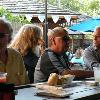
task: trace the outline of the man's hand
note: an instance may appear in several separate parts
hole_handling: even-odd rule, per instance
[[[93,77],[94,76],[94,72],[92,71],[80,70],[64,70],[62,73],[62,75],[71,74],[76,76],[74,77],[81,78],[86,78]]]

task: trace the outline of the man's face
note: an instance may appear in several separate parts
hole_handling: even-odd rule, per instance
[[[69,48],[70,40],[68,36],[66,35],[61,36],[59,37],[60,36],[56,37],[55,38],[55,42],[56,44],[55,43],[57,51],[60,53],[62,53],[68,50]]]
[[[93,45],[97,47],[100,47],[100,29],[96,30],[93,34]]]

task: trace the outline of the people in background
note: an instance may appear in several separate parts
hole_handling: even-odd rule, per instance
[[[83,58],[83,49],[77,49],[74,56],[71,60],[70,62],[74,63],[75,64],[80,64],[81,66],[84,65]]]
[[[70,47],[69,48],[69,49],[66,53],[67,56],[69,61],[71,60],[74,55]]]
[[[94,30],[93,37],[93,45],[88,47],[88,48],[85,49],[83,58],[84,62],[85,65],[87,69],[92,70],[93,70],[93,67],[100,67],[100,26],[96,27],[96,29]]]
[[[0,19],[0,72],[3,72],[7,73],[7,82],[10,83],[15,83],[13,84],[18,85],[27,84],[28,82],[28,78],[27,76],[25,67],[23,61],[22,57],[19,52],[18,52],[13,49],[7,47],[8,43],[10,42],[13,31],[13,30],[10,23],[7,21],[1,18]]]
[[[42,34],[41,30],[38,26],[31,24],[25,24],[27,25],[23,25],[18,32],[15,37],[11,42],[10,47],[20,52],[23,57],[24,62],[27,72],[28,70],[28,74],[30,82],[31,83],[35,82],[34,81],[34,73],[35,67],[36,65],[41,52],[42,52],[41,49],[42,51],[41,46],[42,46],[44,42],[42,38]]]
[[[44,52],[39,59],[35,69],[34,80],[35,83],[39,82],[43,82],[47,81],[50,74],[53,73],[62,74],[60,75],[69,74],[73,74],[77,77],[82,78],[90,77],[93,76],[93,71],[77,70],[71,70],[70,67],[68,60],[68,58],[67,58],[65,53],[66,53],[69,47],[70,42],[70,38],[67,31],[61,27],[57,27],[53,29],[48,31],[48,48],[46,48]]]

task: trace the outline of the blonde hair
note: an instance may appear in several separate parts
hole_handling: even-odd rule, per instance
[[[27,54],[28,50],[28,49],[32,48],[33,50],[40,42],[41,40],[42,42],[41,36],[42,38],[42,33],[40,28],[38,26],[31,24],[25,24],[27,25],[23,25],[18,32],[14,38],[11,42],[12,43],[8,46],[17,50],[23,55]]]
[[[53,29],[48,31],[48,46],[50,47],[52,44],[51,37],[55,37],[60,36],[58,37],[62,36],[62,33],[66,33],[66,37],[67,35],[70,40],[70,38],[67,31],[63,28],[61,27],[56,27]],[[68,41],[69,41],[69,40],[68,39]]]

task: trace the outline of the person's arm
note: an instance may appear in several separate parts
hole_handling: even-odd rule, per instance
[[[20,81],[19,85],[28,84],[29,82],[29,80],[25,67],[22,57],[19,53],[17,56],[17,61],[19,62],[17,62],[19,66],[18,65],[19,77],[19,83]]]
[[[99,57],[98,59],[98,55],[100,55],[100,54],[96,54],[98,53],[91,50],[93,49],[87,48],[84,52],[83,58],[84,62],[84,63],[86,66],[87,67],[91,70],[93,70],[93,67],[100,67],[100,63],[98,62],[100,59]]]
[[[94,72],[92,71],[80,70],[64,70],[62,73],[62,75],[65,75],[70,74],[75,75],[76,78],[86,78],[93,77],[94,76]]]

